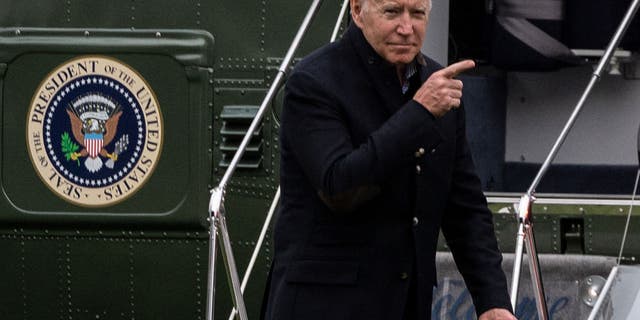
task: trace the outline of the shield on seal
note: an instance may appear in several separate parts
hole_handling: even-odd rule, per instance
[[[103,147],[103,134],[97,133],[88,133],[84,135],[84,143],[88,153],[91,158],[96,158]]]

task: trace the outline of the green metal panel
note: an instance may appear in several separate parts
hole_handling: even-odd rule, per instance
[[[4,319],[203,319],[206,293],[207,251],[206,214],[209,188],[213,187],[225,170],[218,166],[221,154],[221,111],[228,105],[259,105],[311,2],[271,1],[204,1],[120,0],[101,2],[81,0],[61,1],[44,0],[33,2],[0,0],[0,69],[0,181],[3,191],[0,202],[0,254],[5,262],[0,269],[0,301],[0,313]],[[117,58],[138,71],[156,92],[165,120],[165,140],[159,164],[150,181],[130,199],[110,207],[99,209],[77,207],[56,197],[39,180],[28,157],[24,140],[26,113],[35,90],[46,74],[68,59],[85,54],[99,54]],[[270,110],[262,125],[262,165],[256,169],[239,169],[230,183],[226,199],[229,227],[239,269],[244,271],[278,182],[279,168],[278,121]],[[296,57],[300,57],[328,42],[341,1],[325,1]],[[270,261],[270,240],[267,236],[267,243],[258,258],[254,274],[245,294],[251,319],[257,318]],[[231,308],[223,266],[218,266],[216,317],[226,318]]]
[[[0,187],[0,255],[4,263],[0,264],[0,318],[10,319],[204,319],[208,251],[207,216],[208,190],[216,185],[226,168],[219,167],[222,154],[222,111],[230,105],[259,106],[311,2],[307,1],[263,0],[255,2],[239,1],[160,0],[70,1],[45,0],[31,1],[0,0]],[[25,124],[31,96],[49,71],[70,58],[88,53],[115,57],[137,70],[156,92],[165,120],[165,140],[159,164],[150,181],[130,199],[114,206],[98,209],[78,207],[60,199],[44,186],[36,174],[27,153],[25,138]],[[281,93],[266,115],[260,132],[262,161],[258,169],[239,168],[230,183],[226,197],[227,220],[239,270],[244,271],[278,182],[279,170],[278,109],[282,100]],[[539,252],[560,254],[572,233],[565,230],[575,221],[582,222],[582,237],[575,238],[586,254],[616,255],[627,210],[618,206],[583,206],[569,203],[562,205],[534,205],[535,229]],[[341,1],[327,0],[323,4],[299,50],[296,60],[329,41]],[[268,236],[245,294],[250,319],[257,318],[270,261],[271,240]],[[497,235],[503,252],[513,252],[517,222],[510,204],[492,204]],[[231,307],[223,265],[218,265],[216,317],[226,319]],[[639,248],[637,216],[634,212],[630,236],[627,241],[628,260],[637,259]],[[441,240],[439,248],[446,251],[446,245]]]
[[[605,197],[593,196],[594,201],[610,202],[605,204],[582,204],[584,199],[554,198],[555,202],[564,202],[560,204],[535,204],[532,211],[534,219],[533,224],[536,238],[537,248],[540,253],[554,253],[558,254],[571,253],[594,255],[617,256],[620,247],[627,218],[628,206],[621,199],[614,201]],[[501,250],[505,253],[514,252],[517,222],[513,204],[503,203],[490,203],[490,207],[494,214],[494,223],[497,237]],[[640,217],[640,209],[635,208],[631,216],[629,232],[626,241],[625,247],[624,262],[631,263],[636,263],[640,257],[640,233],[638,221]],[[443,238],[441,236],[439,248],[443,250],[447,249]],[[580,226],[574,230],[569,229],[573,224]],[[514,203],[518,201],[515,197]]]
[[[0,234],[0,251],[3,256],[3,263],[0,263],[0,283],[2,283],[2,289],[0,295],[2,302],[0,305],[0,314],[4,315],[9,319],[21,319],[24,315],[23,313],[26,293],[24,289],[25,285],[24,281],[26,264],[24,260],[20,257],[24,256],[24,247],[21,241],[12,236],[8,236],[4,234]]]
[[[207,234],[193,233],[178,233],[98,231],[78,230],[71,232],[33,229],[29,230],[2,230],[0,244],[3,254],[15,257],[15,263],[3,264],[2,274],[3,286],[0,292],[3,319],[133,319],[196,319],[201,316],[205,293]]]
[[[7,30],[0,31],[0,102],[0,151],[0,181],[3,191],[0,201],[0,246],[4,263],[1,272],[0,313],[3,319],[196,319],[203,316],[206,293],[207,244],[206,215],[211,168],[213,76],[211,65],[213,40],[210,34],[200,31],[174,31],[142,32],[127,30],[91,30],[33,29]],[[28,154],[25,136],[26,120],[31,98],[42,80],[61,63],[80,55],[109,56],[122,61],[137,71],[155,91],[164,119],[164,141],[162,154],[151,178],[137,193],[125,201],[106,208],[87,208],[74,205],[61,199],[44,186],[35,171]]]
[[[43,0],[39,1],[28,2],[22,1],[2,1],[1,5],[3,9],[0,12],[0,20],[2,26],[18,26],[22,27],[29,26],[53,26],[60,25],[66,15],[66,9],[64,2],[52,0]]]
[[[617,249],[621,244],[624,227],[626,222],[626,216],[620,213],[617,217],[597,215],[588,215],[586,228],[587,243],[588,253],[593,254],[612,255],[617,256],[617,250],[611,253],[612,247]],[[640,260],[640,226],[638,214],[634,212],[634,215],[629,226],[629,231],[625,245],[624,261],[628,263],[638,263]]]
[[[175,227],[181,225],[201,228],[205,225],[208,183],[210,175],[210,136],[212,95],[210,85],[212,70],[207,67],[213,40],[204,32],[166,32],[160,34],[128,31],[92,31],[90,41],[83,41],[84,35],[80,30],[49,31],[41,30],[23,30],[18,38],[14,32],[6,31],[0,41],[3,45],[2,55],[8,66],[4,76],[2,135],[4,160],[2,164],[2,186],[5,192],[4,200],[0,201],[0,219],[9,222],[45,222],[58,224],[77,223],[153,224]],[[57,66],[75,56],[88,54],[110,55],[128,64],[143,76],[156,93],[165,124],[163,152],[149,182],[129,200],[103,210],[92,210],[70,205],[47,190],[35,173],[25,147],[24,133],[28,107],[38,84]],[[36,193],[43,201],[32,201]]]

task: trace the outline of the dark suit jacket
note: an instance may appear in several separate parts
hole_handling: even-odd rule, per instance
[[[282,197],[274,234],[274,258],[265,314],[266,319],[279,320],[401,319],[407,300],[410,281],[414,283],[417,292],[419,319],[430,319],[431,292],[436,284],[435,255],[437,238],[441,227],[474,300],[478,314],[492,307],[510,308],[505,278],[489,212],[476,175],[465,136],[465,122],[463,109],[454,109],[438,120],[417,102],[403,98],[394,67],[382,60],[365,40],[360,29],[352,25],[341,40],[312,53],[297,65],[287,82],[281,130],[281,177]],[[425,66],[420,66],[419,74],[423,82],[440,66],[429,58]]]

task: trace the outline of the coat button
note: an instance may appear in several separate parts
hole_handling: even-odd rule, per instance
[[[436,152],[436,148],[432,148],[434,149],[430,149],[432,150],[430,151],[432,154]]]
[[[418,158],[425,154],[425,149],[423,148],[419,148],[415,153],[415,157]]]
[[[409,276],[407,272],[401,272],[400,274],[400,278],[401,280],[405,280],[409,278]]]
[[[413,217],[412,224],[413,222],[413,226],[418,226],[419,222],[419,219],[417,217]]]
[[[420,165],[416,165],[416,172],[418,175],[421,174],[421,167]]]

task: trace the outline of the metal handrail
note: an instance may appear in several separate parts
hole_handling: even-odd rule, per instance
[[[261,105],[248,130],[244,137],[217,188],[224,190],[235,170],[252,136],[253,131],[258,127],[268,106],[275,96],[280,85],[285,78],[286,72],[301,41],[317,11],[322,0],[314,0],[309,9],[301,25],[279,68],[275,79],[268,91],[266,96]]]
[[[267,231],[277,206],[279,202],[281,191],[279,186],[273,199],[268,213],[260,233],[259,237],[244,275],[241,286],[241,292],[244,293],[247,284],[252,272],[259,253],[263,243],[266,236]],[[237,312],[236,308],[233,308],[229,316],[229,320],[233,320],[236,316]]]
[[[207,298],[207,307],[206,314],[207,320],[214,320],[215,286],[215,271],[217,247],[216,245],[218,233],[220,233],[222,245],[222,255],[225,263],[228,280],[231,284],[230,288],[235,307],[241,320],[248,320],[237,270],[225,219],[224,198],[226,187],[249,143],[255,130],[259,125],[268,106],[275,96],[277,90],[285,77],[286,72],[301,41],[316,13],[322,0],[314,0],[311,5],[296,35],[279,68],[278,73],[241,143],[229,165],[218,186],[212,190],[209,205],[209,214],[210,232]]]
[[[634,0],[620,24],[601,59],[597,68],[593,74],[589,83],[562,131],[526,193],[519,201],[517,216],[519,225],[516,237],[516,247],[510,298],[514,311],[516,307],[523,251],[523,244],[527,246],[527,251],[531,260],[529,264],[539,318],[545,320],[549,318],[546,303],[534,237],[532,219],[532,205],[535,200],[534,193],[542,178],[546,173],[576,120],[586,100],[611,58],[636,12],[640,4],[640,0]]]
[[[338,32],[339,32],[340,26],[343,20],[349,4],[349,0],[344,0],[339,14],[330,39],[330,42],[334,42],[337,38]]]
[[[265,238],[266,233],[270,224],[281,195],[281,189],[279,185],[273,199],[271,206],[263,224],[262,229],[255,246],[249,263],[242,280],[241,289],[243,294],[254,267],[256,261]],[[331,37],[330,42],[334,42],[337,38],[338,33],[347,8],[348,8],[349,0],[344,0],[341,10],[339,14]],[[233,320],[237,313],[236,309],[233,307],[228,320]]]
[[[594,320],[600,311],[602,305],[612,286],[612,284],[617,275],[619,268],[618,264],[612,268],[605,284],[602,289],[598,294],[598,297],[589,315],[588,320]]]

